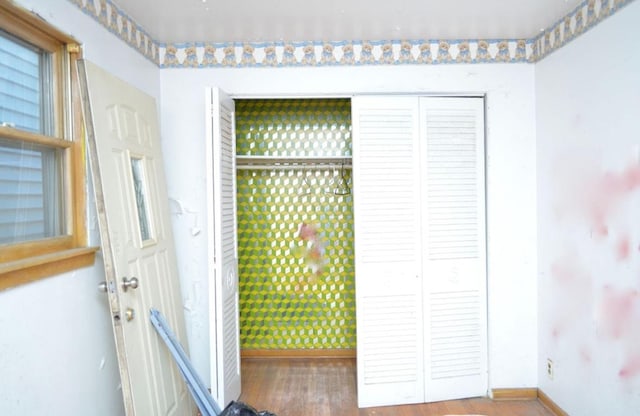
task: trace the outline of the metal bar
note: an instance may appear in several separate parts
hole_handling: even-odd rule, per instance
[[[219,406],[214,400],[192,365],[184,350],[166,321],[163,315],[156,309],[150,309],[150,319],[154,327],[169,349],[176,362],[181,373],[191,393],[194,400],[203,416],[217,416],[222,412]]]
[[[350,165],[352,160],[351,156],[267,156],[236,155],[236,166],[270,166],[275,167],[285,165],[283,166],[298,165],[310,165],[314,166],[319,165],[325,165],[329,164],[334,165]]]
[[[292,170],[296,169],[300,170],[329,169],[352,169],[351,163],[342,165],[343,164],[284,164],[275,163],[271,164],[264,164],[236,165],[236,170],[275,170],[273,169],[282,170]]]
[[[352,169],[351,156],[258,156],[238,155],[236,158],[236,170],[254,170],[277,169],[317,169],[321,168],[328,169],[336,169],[340,168],[347,169]]]

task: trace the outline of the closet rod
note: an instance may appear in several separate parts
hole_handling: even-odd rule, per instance
[[[237,170],[272,170],[270,169],[287,170],[300,169],[304,170],[321,169],[332,169],[336,170],[343,169],[352,169],[351,163],[339,164],[312,164],[308,163],[304,164],[290,164],[275,163],[271,164],[237,164],[236,167]]]
[[[285,156],[248,156],[238,155],[236,158],[236,169],[293,169],[308,168],[312,169],[325,168],[345,168],[343,169],[351,168],[351,156],[293,156],[289,157]]]

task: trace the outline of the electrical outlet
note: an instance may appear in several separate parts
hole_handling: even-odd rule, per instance
[[[552,360],[548,358],[547,361],[547,375],[549,379],[553,380],[554,376],[554,365]]]

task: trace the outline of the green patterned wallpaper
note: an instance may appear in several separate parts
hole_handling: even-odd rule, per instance
[[[307,168],[237,170],[238,239],[240,284],[240,336],[242,349],[322,349],[355,348],[355,294],[353,238],[353,203],[351,194],[339,195],[343,191],[342,176],[350,184],[350,171],[337,167],[317,167]],[[346,99],[316,99],[312,100],[236,100],[237,153],[244,155],[294,156],[347,156],[351,154],[351,136],[350,101]]]

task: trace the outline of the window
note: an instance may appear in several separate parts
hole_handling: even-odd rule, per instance
[[[86,247],[85,208],[86,202],[84,194],[85,170],[83,154],[81,117],[75,61],[80,57],[81,50],[76,42],[22,8],[2,2],[0,6],[0,290],[91,264],[94,260],[95,249]]]

